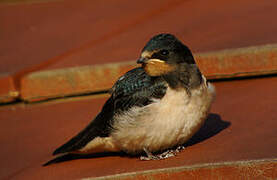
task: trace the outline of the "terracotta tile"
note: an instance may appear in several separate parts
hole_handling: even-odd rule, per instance
[[[0,104],[2,103],[6,103],[10,102],[15,101],[18,96],[19,96],[19,92],[16,88],[14,84],[13,78],[10,76],[6,74],[0,74]]]
[[[73,0],[61,1],[51,1],[32,2],[11,4],[0,3],[0,12],[1,40],[0,48],[1,52],[0,72],[19,73],[26,73],[40,69],[49,69],[114,62],[118,62],[136,59],[145,43],[153,34],[164,32],[170,32],[175,34],[189,46],[193,52],[199,52],[264,44],[277,42],[276,36],[274,36],[277,26],[272,17],[276,17],[276,0],[261,1],[253,0],[223,2],[219,0],[213,0],[208,3],[197,1],[168,0],[161,2],[157,0],[147,1],[137,1],[130,3],[126,0],[114,0],[107,2],[85,0],[81,3]]]
[[[260,180],[273,179],[277,177],[277,162],[274,160],[260,160],[256,161],[250,161],[236,162],[213,164],[208,165],[205,167],[196,167],[198,166],[190,167],[185,167],[171,168],[160,170],[155,170],[148,172],[138,172],[134,173],[126,174],[119,176],[118,175],[105,177],[105,179],[119,179],[123,180],[128,179],[144,180],[153,179],[161,180],[166,179],[186,179],[190,180],[195,179],[204,179],[208,180],[221,179],[229,180],[238,179],[258,179]],[[85,179],[90,180],[90,178]]]
[[[134,63],[119,63],[117,64],[110,64],[95,66],[87,66],[71,68],[68,68],[57,70],[44,71],[32,73],[22,78],[21,83],[21,99],[30,102],[37,101],[59,97],[74,95],[78,95],[87,94],[91,93],[96,92],[106,91],[111,88],[118,77],[122,75],[129,70],[135,67]]]
[[[22,78],[21,83],[21,98],[25,101],[31,102],[32,101],[36,101],[79,94],[84,94],[102,91],[105,91],[111,88],[115,81],[126,72],[136,66],[135,61],[130,61],[130,62],[101,65],[67,68],[62,69],[37,72],[31,73]],[[199,54],[196,54],[195,57],[200,68],[204,75],[209,79],[231,78],[245,76],[261,75],[277,73],[277,45],[267,45],[252,47],[233,49],[219,51]]]
[[[0,141],[2,145],[0,152],[0,179],[75,179],[91,177],[98,177],[123,173],[137,172],[165,168],[190,167],[196,165],[203,165],[207,163],[214,163],[269,159],[276,159],[276,150],[277,146],[276,131],[277,126],[276,115],[277,97],[276,95],[277,81],[276,77],[262,78],[219,82],[215,82],[217,90],[217,96],[212,108],[211,113],[202,129],[195,135],[191,141],[187,143],[187,148],[180,153],[175,157],[160,161],[141,161],[136,158],[122,156],[114,154],[106,154],[106,156],[91,156],[63,162],[44,167],[40,166],[52,158],[51,154],[54,149],[70,138],[87,125],[101,108],[106,98],[90,99],[85,99],[77,101],[71,101],[56,103],[43,103],[7,106],[0,107],[0,120],[2,124],[0,128]],[[239,171],[248,172],[247,176],[255,172],[255,169],[262,170],[264,176],[269,177],[276,178],[276,163],[269,165],[266,164],[241,167],[233,166],[213,168],[213,166],[194,171],[196,177],[203,175],[209,177],[213,177],[218,174],[220,179],[223,175],[227,177],[235,177]],[[181,172],[180,176],[187,176],[186,172]],[[177,173],[176,177],[180,177]],[[231,173],[234,172],[234,176]]]
[[[87,65],[103,64],[109,62],[118,62],[134,60],[139,56],[140,51],[150,37],[157,33],[170,32],[175,34],[191,48],[193,52],[200,52],[265,44],[277,42],[275,34],[277,26],[274,20],[276,13],[276,1],[270,0],[261,2],[252,0],[223,2],[219,0],[213,0],[208,3],[197,1],[168,0],[161,2],[157,0],[147,1],[137,1],[130,3],[126,0],[114,0],[107,2],[85,0],[81,3],[73,0],[61,1],[45,1],[14,1],[10,4],[6,1],[0,2],[0,23],[1,29],[0,60],[0,73],[7,73],[13,78],[15,87],[20,87],[21,78],[34,71]],[[232,64],[234,69],[244,60],[239,58],[237,62]],[[246,63],[242,63],[244,69],[250,66]],[[256,65],[260,65],[264,61],[256,61]],[[210,66],[210,70],[218,69]],[[251,55],[254,59],[257,57]],[[230,61],[226,58],[226,62]]]

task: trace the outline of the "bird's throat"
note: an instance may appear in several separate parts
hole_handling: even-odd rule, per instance
[[[151,76],[161,76],[167,74],[176,70],[176,67],[158,59],[150,59],[147,63],[143,64],[143,67],[147,74]]]

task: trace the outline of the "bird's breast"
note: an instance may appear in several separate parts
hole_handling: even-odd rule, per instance
[[[152,152],[162,150],[185,142],[200,128],[205,119],[211,104],[213,97],[212,89],[204,82],[197,88],[191,90],[191,95],[188,95],[185,89],[174,90],[168,87],[165,95],[162,99],[156,100],[153,103],[143,107],[132,107],[129,111],[115,117],[114,129],[112,136],[115,144],[121,149],[131,153],[141,152],[145,148]]]

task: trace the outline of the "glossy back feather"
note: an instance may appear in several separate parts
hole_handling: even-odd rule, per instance
[[[156,77],[151,77],[147,75],[143,68],[136,68],[131,70],[121,77],[119,79],[115,84],[112,89],[112,97],[114,100],[115,110],[116,114],[127,110],[134,106],[138,106],[141,107],[149,104],[153,102],[153,99],[161,99],[165,94],[167,88],[166,83],[163,79]]]

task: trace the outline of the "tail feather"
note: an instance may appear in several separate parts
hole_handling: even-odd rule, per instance
[[[79,150],[80,149],[85,146],[85,145],[96,137],[101,135],[98,129],[96,128],[97,126],[93,120],[84,130],[83,130],[67,142],[58,148],[53,152],[53,155],[61,154],[70,152]]]
[[[53,152],[53,155],[61,154],[74,151],[79,149],[83,147],[86,143],[85,139],[87,139],[85,134],[84,133],[85,130],[81,132],[71,139],[69,141],[58,148]],[[93,139],[93,137],[90,138]]]
[[[113,105],[110,98],[105,104],[102,110],[96,117],[87,127],[66,143],[61,146],[54,151],[53,154],[54,155],[60,154],[67,153],[79,150],[96,137],[107,137],[109,134],[111,129],[109,125],[113,115],[113,110],[112,112]]]

